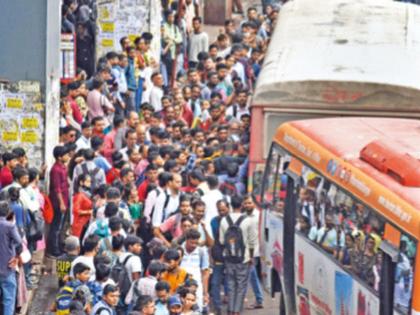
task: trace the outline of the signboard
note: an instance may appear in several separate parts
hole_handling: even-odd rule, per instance
[[[133,43],[135,38],[139,36],[144,32],[150,32],[155,36],[152,45],[152,50],[155,56],[160,56],[160,34],[161,12],[161,5],[160,1],[148,0],[98,0],[97,4],[98,12],[97,26],[98,32],[96,45],[97,55],[98,58],[110,51],[121,51],[120,39],[126,35]]]

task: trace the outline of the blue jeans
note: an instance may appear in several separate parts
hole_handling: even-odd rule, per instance
[[[225,295],[227,295],[227,285],[226,278],[224,274],[224,264],[213,265],[213,270],[211,278],[211,286],[210,295],[211,299],[214,309],[219,310],[221,310],[222,306],[221,295],[221,286],[223,283],[224,287]]]
[[[3,315],[14,315],[15,311],[15,304],[16,300],[17,288],[16,273],[12,271],[9,275],[5,276],[0,276],[0,287],[2,291],[3,297]]]
[[[262,289],[257,273],[255,265],[252,265],[251,269],[250,270],[249,283],[250,283],[254,293],[256,299],[256,303],[259,304],[263,304],[264,296],[262,290]]]

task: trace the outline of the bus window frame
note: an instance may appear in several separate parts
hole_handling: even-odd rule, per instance
[[[298,159],[301,163],[307,167],[318,176],[319,176],[331,184],[333,184],[340,190],[352,198],[356,202],[360,203],[384,222],[389,224],[396,229],[400,231],[402,235],[404,234],[410,237],[415,243],[417,249],[420,241],[408,233],[404,231],[382,215],[376,210],[369,206],[340,185],[340,183],[333,181],[325,176],[304,160],[288,151],[279,144],[274,141],[270,151],[270,157],[274,148],[278,148],[281,153],[292,157]],[[370,291],[381,300],[381,289],[378,293],[352,271],[349,271],[343,268],[337,260],[332,255],[323,255],[328,257],[328,258],[358,281],[359,284]],[[286,169],[285,173],[295,182],[295,186],[298,190],[301,187],[300,176]],[[295,229],[295,232],[307,239],[307,241],[314,245],[317,249],[323,253],[327,253],[316,243],[306,238],[305,235]],[[390,280],[395,278],[390,276],[385,278],[392,282],[386,285],[387,289],[391,289],[394,294],[395,290],[395,282]],[[416,272],[420,272],[420,270],[416,270],[416,264],[417,252],[413,262],[413,278],[415,278]],[[414,282],[411,289],[412,291],[412,295],[410,299],[409,312],[412,308]],[[401,315],[406,315],[393,305],[392,310],[394,312]],[[266,174],[267,168],[266,168],[264,173],[263,182]],[[385,255],[389,256],[385,251]],[[288,207],[285,207],[286,212]],[[396,263],[393,267],[396,268]],[[292,210],[296,212],[296,209]],[[384,261],[383,263],[382,268],[384,265]],[[269,159],[267,159],[268,164]]]
[[[285,150],[277,143],[273,142],[272,144],[267,158],[263,176],[260,198],[261,202],[259,205],[262,209],[266,210],[270,210],[267,204],[271,204],[273,207],[273,203],[276,190],[276,186],[278,178],[278,171],[281,164],[281,159],[287,155],[291,154]],[[269,176],[269,168],[271,160],[272,153],[276,150],[278,155],[276,165],[275,179],[274,183],[275,183],[273,194],[273,200],[268,203],[264,201],[265,190],[268,183],[265,179]],[[281,213],[275,213],[281,217],[284,215]],[[270,170],[271,173],[271,167]],[[286,171],[283,172],[286,173]]]

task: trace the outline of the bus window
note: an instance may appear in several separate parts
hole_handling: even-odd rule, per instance
[[[273,148],[269,159],[267,163],[266,175],[263,184],[262,201],[269,209],[273,209],[276,202],[276,191],[279,191],[278,177],[279,178],[278,174],[282,158],[280,152],[279,152]]]
[[[378,292],[380,281],[380,272],[382,264],[382,254],[379,249],[382,240],[384,228],[384,220],[375,213],[348,194],[312,171],[307,169],[302,176],[298,200],[296,229],[308,238],[322,250],[340,263],[344,269],[355,275],[366,284]]]
[[[406,235],[402,234],[400,244],[400,252],[399,254],[395,272],[394,300],[394,306],[397,311],[401,314],[409,314],[410,309],[410,305],[412,293],[413,283],[413,268],[416,251],[416,244],[411,238]]]

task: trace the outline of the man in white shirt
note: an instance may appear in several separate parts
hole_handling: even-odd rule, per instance
[[[218,180],[217,176],[210,176],[207,178],[207,182],[210,190],[206,193],[205,193],[201,199],[205,203],[206,207],[205,220],[206,224],[209,226],[212,219],[218,215],[217,204],[218,201],[223,199],[225,198],[218,188],[219,183]]]
[[[250,218],[248,218],[246,214],[241,214],[241,207],[233,208],[233,212],[229,214],[221,220],[219,239],[221,244],[224,244],[225,248],[224,252],[225,256],[225,266],[229,296],[228,297],[228,313],[238,315],[242,312],[243,306],[243,302],[245,298],[249,277],[250,269],[253,263],[252,259],[254,256],[254,250],[257,246],[258,238],[258,229],[256,229]],[[230,250],[225,241],[225,237],[231,225],[238,225],[242,233],[242,237],[244,244],[244,248],[243,257],[239,257],[238,261],[234,261],[228,253],[231,252],[239,253],[234,247],[230,246]],[[248,198],[253,198],[250,196],[244,197],[244,201]]]
[[[91,148],[90,141],[91,135],[92,137],[92,132],[91,123],[88,121],[84,121],[81,125],[81,135],[76,142],[77,150],[78,151],[81,149],[87,149]]]
[[[178,174],[172,174],[168,181],[167,188],[158,196],[155,204],[154,209],[152,220],[152,225],[156,228],[160,226],[168,217],[178,209],[179,206],[180,194],[181,196],[180,189],[182,185],[182,177]]]
[[[162,110],[162,105],[161,100],[164,95],[163,86],[164,82],[163,77],[159,72],[156,72],[152,74],[151,79],[153,83],[153,87],[151,89],[149,97],[149,102],[153,107],[156,113],[157,112],[161,112]]]
[[[236,104],[234,104],[228,107],[226,111],[226,116],[229,116],[236,119],[240,122],[241,117],[246,114],[250,115],[250,112],[247,105],[248,105],[248,98],[249,92],[245,89],[243,89],[238,92],[234,93],[236,94]]]
[[[202,21],[201,17],[194,17],[192,22],[193,26],[193,31],[190,36],[189,41],[189,62],[191,67],[196,67],[198,63],[198,54],[201,52],[208,52],[209,46],[209,41],[208,34],[202,31]]]

